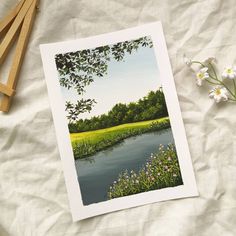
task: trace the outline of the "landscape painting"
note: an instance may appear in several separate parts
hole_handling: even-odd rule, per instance
[[[40,45],[40,48],[56,134],[58,148],[61,159],[61,167],[63,168],[69,203],[73,221],[76,221],[112,212],[148,204],[177,199],[198,196],[198,192],[189,149],[168,53],[161,22],[152,23],[118,31],[74,40]]]
[[[146,192],[183,185],[183,181],[169,117],[165,98],[160,77],[160,70],[157,61],[162,59],[156,57],[151,36],[149,35],[102,46],[69,52],[56,54],[55,60],[61,92],[64,102],[63,106],[66,113],[66,119],[69,131],[75,164],[83,205],[88,205]]]

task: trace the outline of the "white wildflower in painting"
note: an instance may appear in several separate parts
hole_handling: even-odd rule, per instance
[[[202,68],[197,72],[196,77],[196,83],[198,86],[202,86],[203,80],[207,79],[209,78],[208,69],[207,67],[204,67]]]
[[[218,86],[214,88],[209,92],[209,97],[212,98],[218,103],[222,101],[227,101],[228,99],[228,93],[225,87],[222,87]]]
[[[235,79],[236,77],[236,67],[228,66],[229,67],[225,67],[222,74],[222,78],[227,79]]]

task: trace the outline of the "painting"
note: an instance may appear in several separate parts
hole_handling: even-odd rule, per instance
[[[59,148],[64,167],[65,174],[73,218],[77,220],[112,211],[163,200],[197,195],[197,191],[182,120],[175,89],[162,29],[160,22],[152,24],[94,37],[61,43],[42,45],[41,50],[57,136]]]

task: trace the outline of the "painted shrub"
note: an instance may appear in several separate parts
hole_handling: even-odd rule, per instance
[[[176,152],[176,150],[173,144],[171,144],[165,147],[161,144],[157,153],[151,155],[149,159],[139,172],[137,173],[132,170],[130,172],[126,170],[119,175],[116,181],[114,181],[108,192],[108,198],[111,199],[119,197],[126,196],[143,192],[160,189],[162,188],[178,186],[183,184],[180,169]]]

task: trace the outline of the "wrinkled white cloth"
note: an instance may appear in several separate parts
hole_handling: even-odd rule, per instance
[[[127,235],[144,236],[142,235],[185,236],[219,235],[230,236],[236,235],[236,140],[236,104],[214,104],[213,100],[208,99],[208,89],[197,87],[192,73],[183,63],[183,54],[200,60],[212,56],[217,57],[219,69],[236,62],[236,18],[235,0],[174,0],[156,1],[128,0],[41,0],[40,8],[33,29],[22,69],[16,95],[9,115],[0,113],[0,236],[57,236],[64,235],[68,236]],[[39,44],[75,39],[119,30],[155,21],[162,20],[177,90],[193,162],[200,197],[168,201],[116,212],[75,223],[72,222],[57,144],[47,92],[39,49]],[[18,0],[0,0],[0,19],[16,4]],[[1,83],[7,76],[7,70],[10,66],[9,61],[0,73]]]

